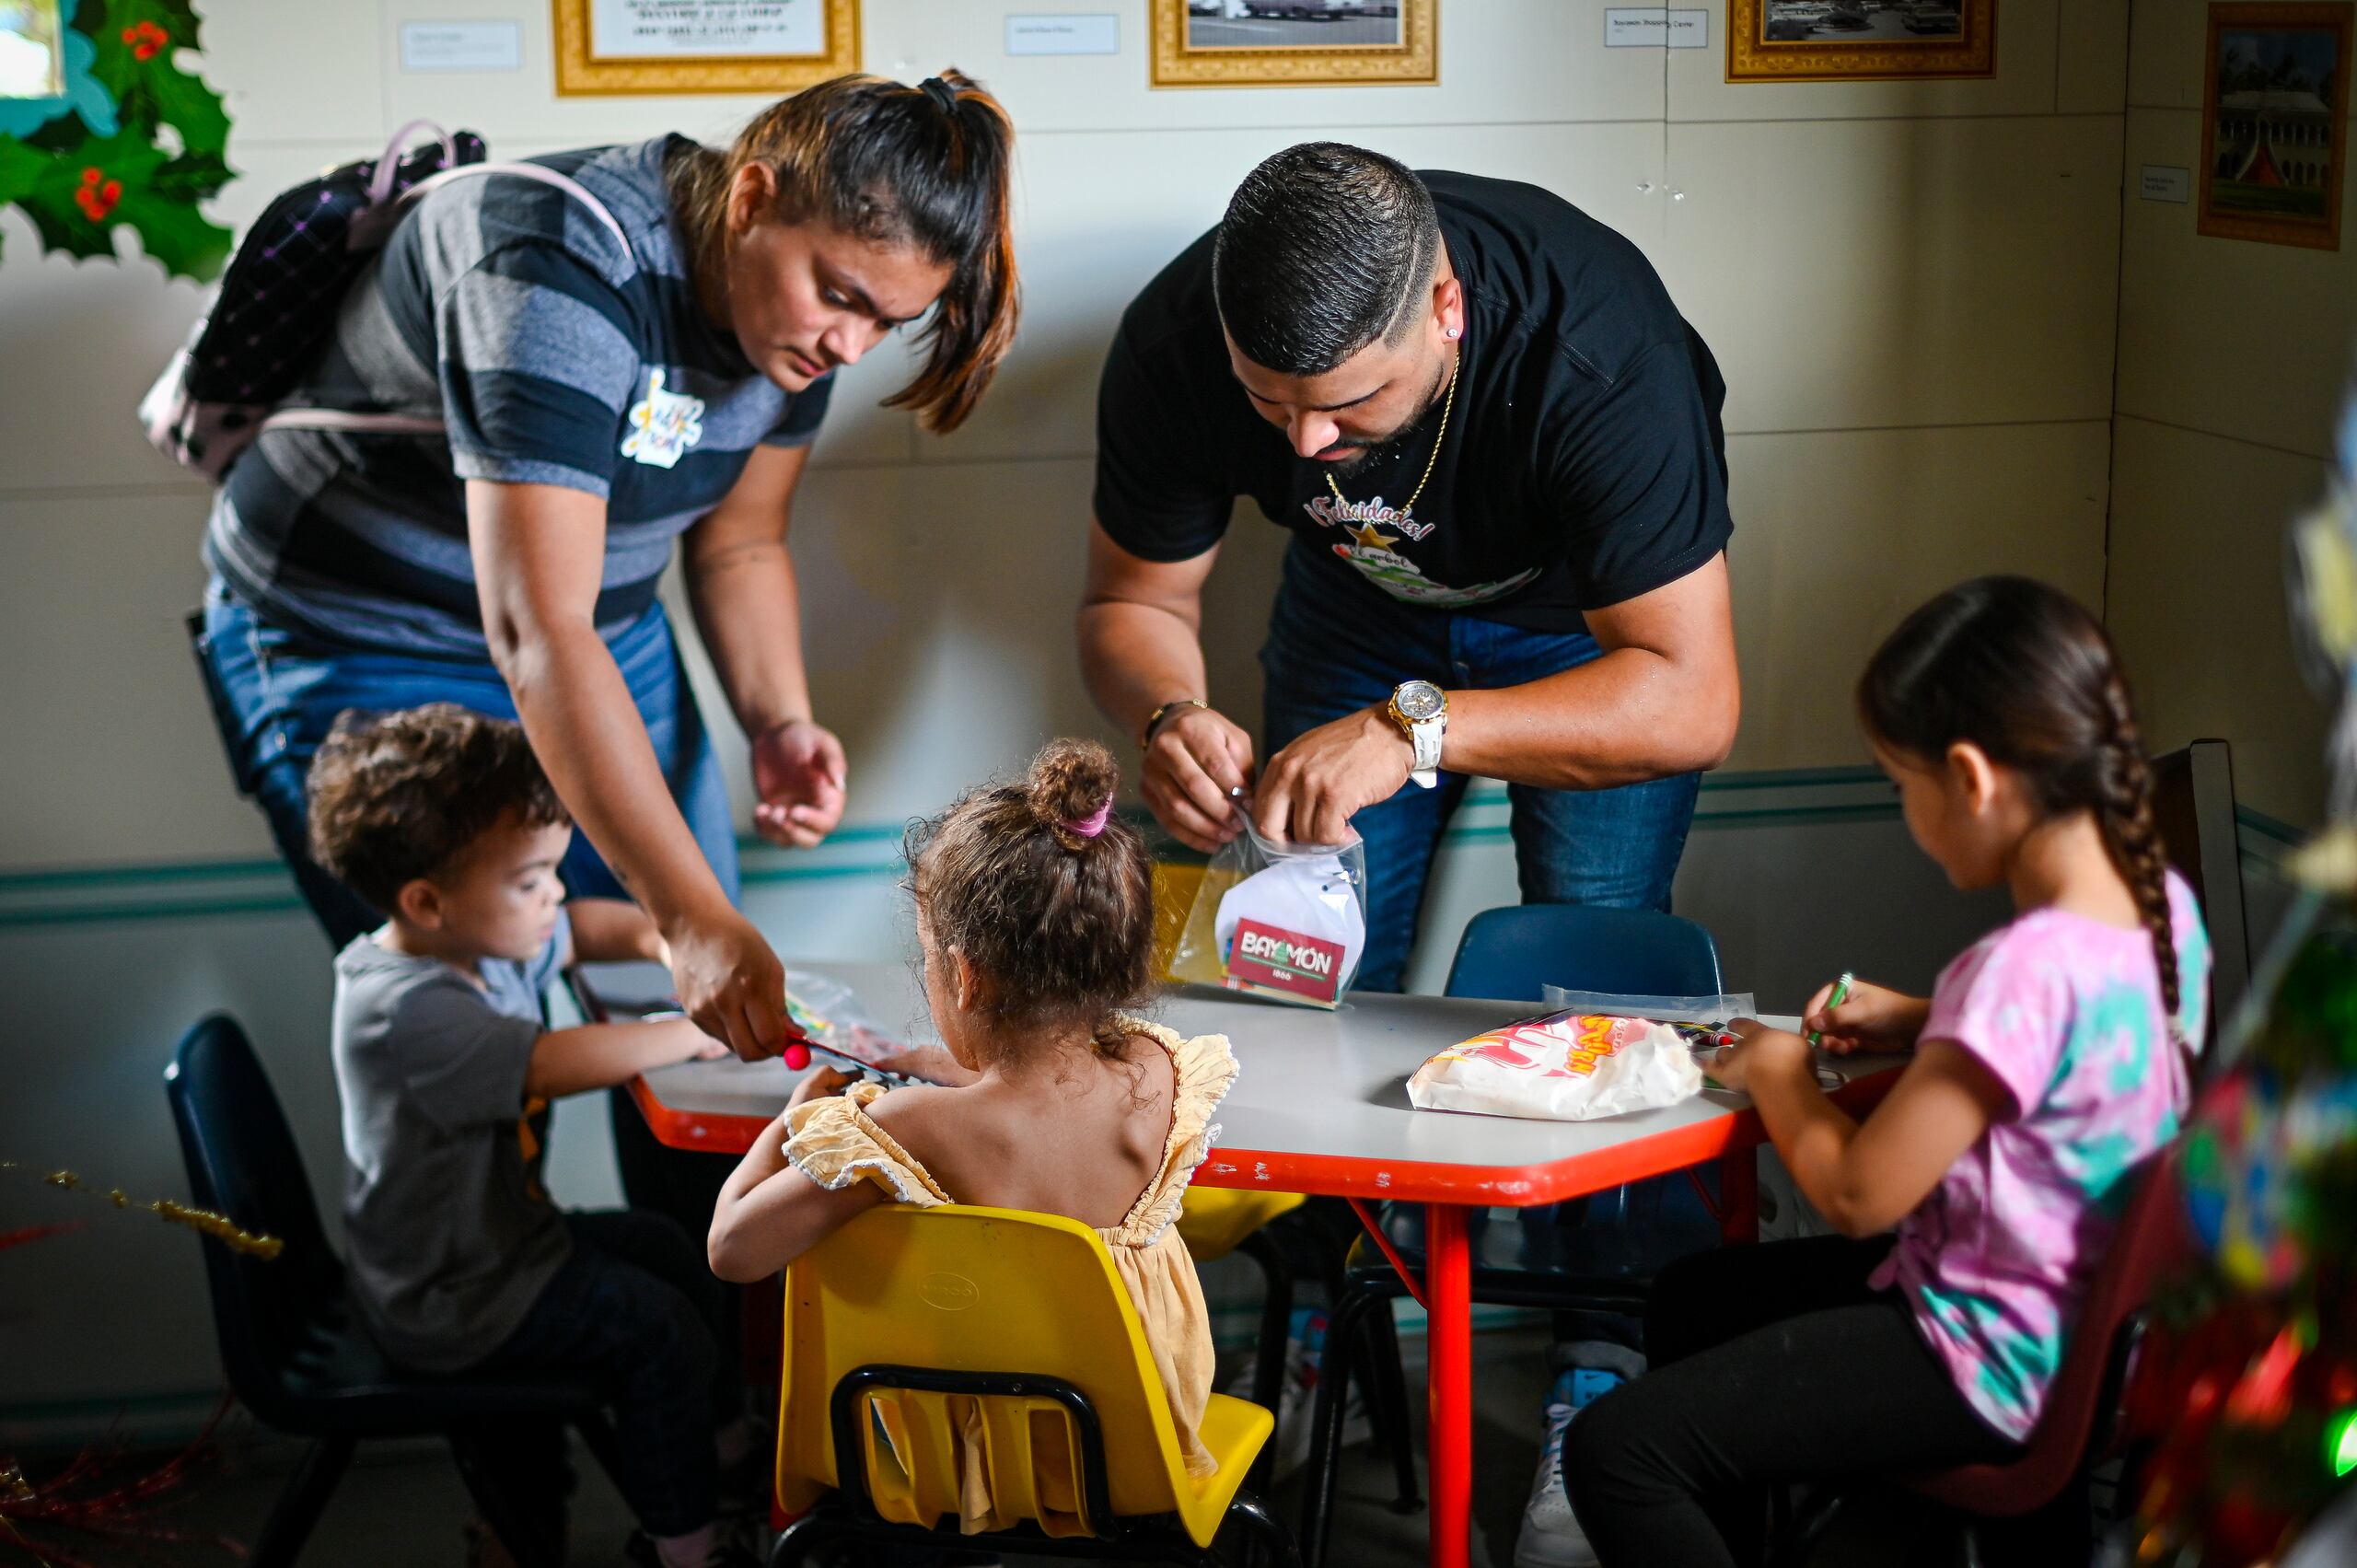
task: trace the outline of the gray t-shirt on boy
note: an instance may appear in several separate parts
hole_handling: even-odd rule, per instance
[[[389,952],[369,936],[358,937],[337,957],[332,1045],[349,1173],[344,1208],[354,1292],[368,1328],[391,1359],[422,1371],[462,1371],[493,1353],[515,1330],[568,1255],[571,1243],[558,1213],[532,1179],[522,1141],[526,1073],[541,1025],[541,995],[570,947],[570,925],[561,917],[556,935],[529,963],[487,958],[479,965],[480,989],[447,962]]]

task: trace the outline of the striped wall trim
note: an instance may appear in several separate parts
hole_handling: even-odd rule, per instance
[[[283,865],[273,858],[242,857],[118,865],[37,866],[0,872],[0,933],[123,922],[157,922],[290,915],[304,905]],[[1847,767],[1716,773],[1704,778],[1694,827],[1700,831],[1898,819],[1895,790],[1874,768]],[[900,877],[903,821],[874,821],[845,825],[815,852],[788,852],[749,836],[739,839],[743,883],[749,887]],[[1470,845],[1509,837],[1510,807],[1505,787],[1492,781],[1475,781],[1451,825],[1446,842]],[[1188,854],[1166,840],[1140,809],[1123,815],[1145,830],[1158,854],[1183,860]]]

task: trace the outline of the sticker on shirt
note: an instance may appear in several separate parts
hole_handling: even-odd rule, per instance
[[[1336,555],[1345,561],[1382,590],[1400,600],[1434,608],[1455,609],[1487,603],[1504,597],[1527,585],[1540,575],[1539,568],[1532,568],[1504,580],[1459,587],[1440,584],[1425,576],[1416,563],[1388,548],[1399,540],[1369,524],[1344,530],[1353,542],[1337,542],[1330,547]]]
[[[633,406],[628,416],[629,430],[621,446],[621,454],[645,465],[671,469],[689,447],[699,442],[702,433],[702,418],[706,405],[702,399],[665,390],[665,371],[657,367],[649,371],[647,398]]]

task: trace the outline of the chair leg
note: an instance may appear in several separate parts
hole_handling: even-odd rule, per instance
[[[1404,1379],[1403,1359],[1389,1301],[1380,1301],[1366,1318],[1364,1380],[1375,1395],[1373,1401],[1381,1411],[1379,1436],[1387,1448],[1395,1469],[1394,1512],[1407,1514],[1422,1505],[1416,1469],[1413,1425]]]
[[[1240,1517],[1245,1521],[1254,1546],[1251,1558],[1257,1568],[1300,1568],[1301,1557],[1292,1535],[1260,1499],[1249,1492],[1238,1491],[1230,1503],[1228,1513],[1231,1518]]]
[[[250,1560],[250,1568],[291,1568],[348,1466],[356,1444],[351,1436],[318,1438],[309,1446],[286,1486],[280,1493]]]
[[[1372,1307],[1388,1311],[1388,1298],[1373,1291],[1347,1290],[1329,1323],[1317,1388],[1300,1534],[1300,1556],[1306,1568],[1318,1568],[1323,1562],[1337,1484],[1347,1393],[1355,1358],[1365,1344],[1364,1319]]]
[[[768,1568],[801,1568],[809,1551],[823,1541],[826,1522],[821,1514],[814,1511],[804,1515],[791,1523],[781,1532],[772,1547]]]
[[[1237,1250],[1254,1260],[1264,1277],[1264,1300],[1257,1343],[1255,1376],[1249,1397],[1255,1402],[1281,1418],[1287,1364],[1293,1301],[1292,1272],[1280,1246],[1263,1232],[1255,1232],[1239,1244]],[[1281,1434],[1273,1433],[1252,1465],[1243,1484],[1255,1492],[1267,1492],[1272,1480],[1274,1461]]]
[[[1771,1568],[1804,1568],[1812,1552],[1838,1516],[1848,1498],[1840,1487],[1821,1488],[1795,1510],[1790,1523],[1771,1544],[1768,1559]]]
[[[566,1553],[563,1502],[560,1494],[552,1519],[540,1518],[484,1466],[481,1450],[471,1442],[454,1437],[449,1446],[470,1499],[517,1568],[563,1568]],[[562,1443],[561,1428],[555,1437]]]
[[[593,1457],[610,1481],[619,1485],[620,1469],[619,1441],[610,1422],[600,1412],[593,1412],[577,1419],[574,1424]]]

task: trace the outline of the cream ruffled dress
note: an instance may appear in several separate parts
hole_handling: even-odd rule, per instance
[[[1193,1260],[1174,1228],[1191,1174],[1203,1160],[1217,1129],[1210,1120],[1239,1070],[1225,1035],[1185,1038],[1151,1022],[1123,1016],[1118,1021],[1128,1033],[1153,1040],[1170,1056],[1176,1074],[1172,1121],[1158,1169],[1117,1226],[1097,1228],[1135,1307],[1160,1375],[1189,1473],[1200,1478],[1217,1465],[1200,1440],[1199,1428],[1213,1379],[1213,1344]],[[884,1086],[862,1082],[838,1096],[810,1101],[791,1112],[785,1155],[795,1167],[830,1191],[865,1179],[896,1201],[928,1207],[956,1202],[912,1156],[866,1113]],[[970,1474],[962,1508],[968,1531],[996,1526],[990,1498],[975,1494],[980,1473]]]

